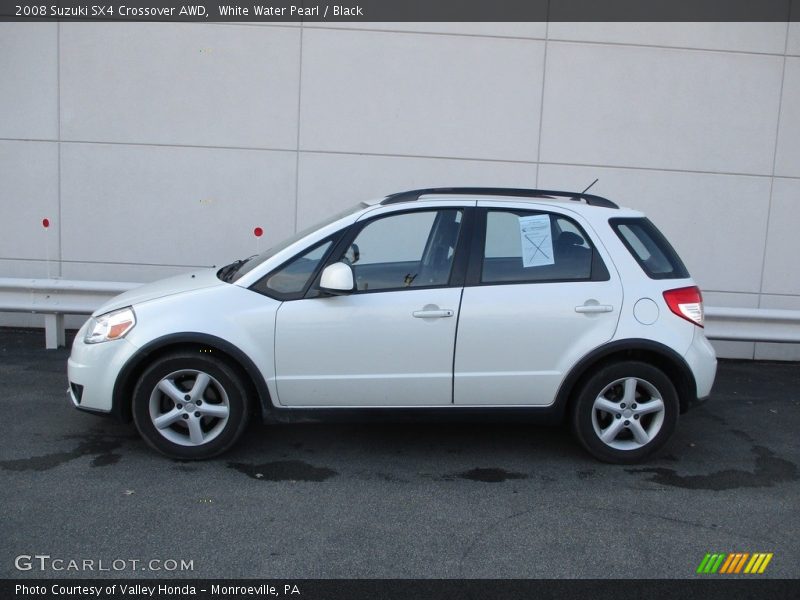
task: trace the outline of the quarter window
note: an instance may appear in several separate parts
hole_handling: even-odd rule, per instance
[[[304,253],[290,260],[290,261],[269,274],[254,285],[252,289],[283,300],[293,299],[300,296],[305,289],[309,281],[332,244],[332,240],[327,240]]]
[[[610,220],[611,225],[625,246],[648,276],[653,279],[675,279],[688,278],[689,274],[685,266],[673,248],[653,223],[646,218],[619,218]]]

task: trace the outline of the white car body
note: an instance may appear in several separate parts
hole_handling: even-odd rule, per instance
[[[127,417],[134,381],[147,357],[170,344],[201,344],[236,361],[250,379],[262,417],[275,420],[294,412],[341,408],[439,408],[453,411],[479,407],[541,409],[541,414],[566,411],[568,387],[576,382],[594,357],[633,347],[644,353],[663,351],[681,372],[681,409],[710,394],[716,370],[715,354],[699,326],[673,313],[662,292],[696,285],[690,278],[653,279],[647,275],[609,223],[609,218],[644,218],[640,212],[548,198],[529,198],[462,193],[424,195],[413,201],[381,204],[379,200],[301,237],[231,283],[222,282],[213,268],[148,284],[118,296],[97,309],[92,318],[131,306],[136,324],[122,338],[102,343],[85,343],[92,319],[76,335],[68,365],[71,401],[78,408]],[[541,212],[566,217],[583,229],[608,270],[608,280],[477,285],[449,285],[311,297],[283,301],[252,291],[250,287],[291,258],[337,232],[377,216],[433,208],[504,209]]]

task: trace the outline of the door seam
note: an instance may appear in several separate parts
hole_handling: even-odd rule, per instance
[[[455,405],[455,368],[456,362],[457,342],[460,319],[460,314],[463,301],[464,287],[462,287],[460,292],[459,301],[456,317],[453,351],[453,356],[451,374],[451,405]]]

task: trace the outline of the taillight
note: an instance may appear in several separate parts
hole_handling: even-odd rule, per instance
[[[663,295],[668,306],[673,313],[687,320],[700,327],[704,327],[704,313],[702,295],[698,287],[693,286],[664,291]]]

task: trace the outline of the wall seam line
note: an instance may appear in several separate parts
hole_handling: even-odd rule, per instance
[[[296,157],[295,166],[295,185],[294,214],[293,229],[296,234],[298,227],[299,199],[299,177],[300,155],[301,117],[302,82],[303,58],[304,24],[301,21],[300,31],[299,50],[298,96],[297,99],[297,123],[296,146],[295,153]]]
[[[782,67],[782,74],[778,100],[778,107],[775,131],[775,138],[773,150],[772,172],[770,178],[770,183],[762,257],[761,269],[757,307],[761,309],[764,292],[764,285],[766,262],[769,238],[770,223],[772,210],[774,188],[780,132],[780,128],[783,103],[783,93],[785,80],[788,46],[791,21],[791,7],[792,3],[790,1],[789,6],[789,13],[786,25],[784,49]],[[757,358],[758,342],[753,343],[753,361]]]
[[[764,276],[768,243],[768,237],[773,198],[773,194],[779,142],[781,118],[783,105],[783,93],[785,81],[786,69],[786,57],[785,54],[783,58],[781,84],[779,90],[778,107],[775,131],[775,138],[773,150],[772,172],[770,176],[770,185],[766,224],[762,257],[761,274],[759,288],[759,293],[763,295]],[[790,23],[787,21],[787,26],[785,44],[785,50],[788,50],[789,27]],[[761,300],[760,297],[758,306],[761,307]]]
[[[308,29],[353,33],[379,33],[429,36],[443,36],[461,38],[477,38],[499,40],[526,41],[549,41],[560,43],[595,45],[618,47],[629,47],[698,52],[728,53],[739,55],[783,57],[782,53],[776,52],[749,50],[739,50],[727,48],[707,48],[691,46],[673,46],[661,44],[653,44],[629,42],[616,42],[604,40],[591,40],[566,38],[550,38],[546,29],[545,37],[531,36],[449,32],[441,31],[417,31],[396,29],[331,27],[314,22],[303,26]],[[549,25],[549,2],[545,24]],[[235,25],[250,26],[260,26],[255,24],[243,23]],[[217,26],[223,23],[212,23]]]
[[[62,270],[62,247],[63,243],[62,236],[62,161],[61,152],[62,148],[61,141],[62,136],[61,127],[61,22],[57,21],[56,27],[57,61],[56,65],[57,85],[57,176],[57,227],[58,235],[57,258],[57,270],[59,278],[63,275]]]
[[[540,97],[540,109],[538,133],[537,145],[536,162],[535,188],[539,188],[541,161],[541,153],[544,109],[546,78],[549,37],[549,26],[550,0],[548,0],[547,6],[545,30],[545,35],[542,68],[542,87]]]
[[[171,144],[140,142],[114,142],[108,141],[41,139],[35,138],[12,138],[0,137],[0,141],[11,142],[54,143],[68,144],[109,145],[182,149],[223,150],[295,153],[297,148],[279,148],[195,145],[187,144]],[[623,165],[614,164],[572,163],[560,161],[537,161],[544,165],[644,171],[656,171],[672,173],[762,178],[769,178],[797,180],[800,176],[745,172],[702,170],[698,169],[686,169],[671,167]],[[537,164],[536,160],[513,159],[495,159],[482,157],[425,155],[347,150],[310,149],[300,149],[301,153],[355,156],[368,156],[394,158],[423,159],[533,165]]]

